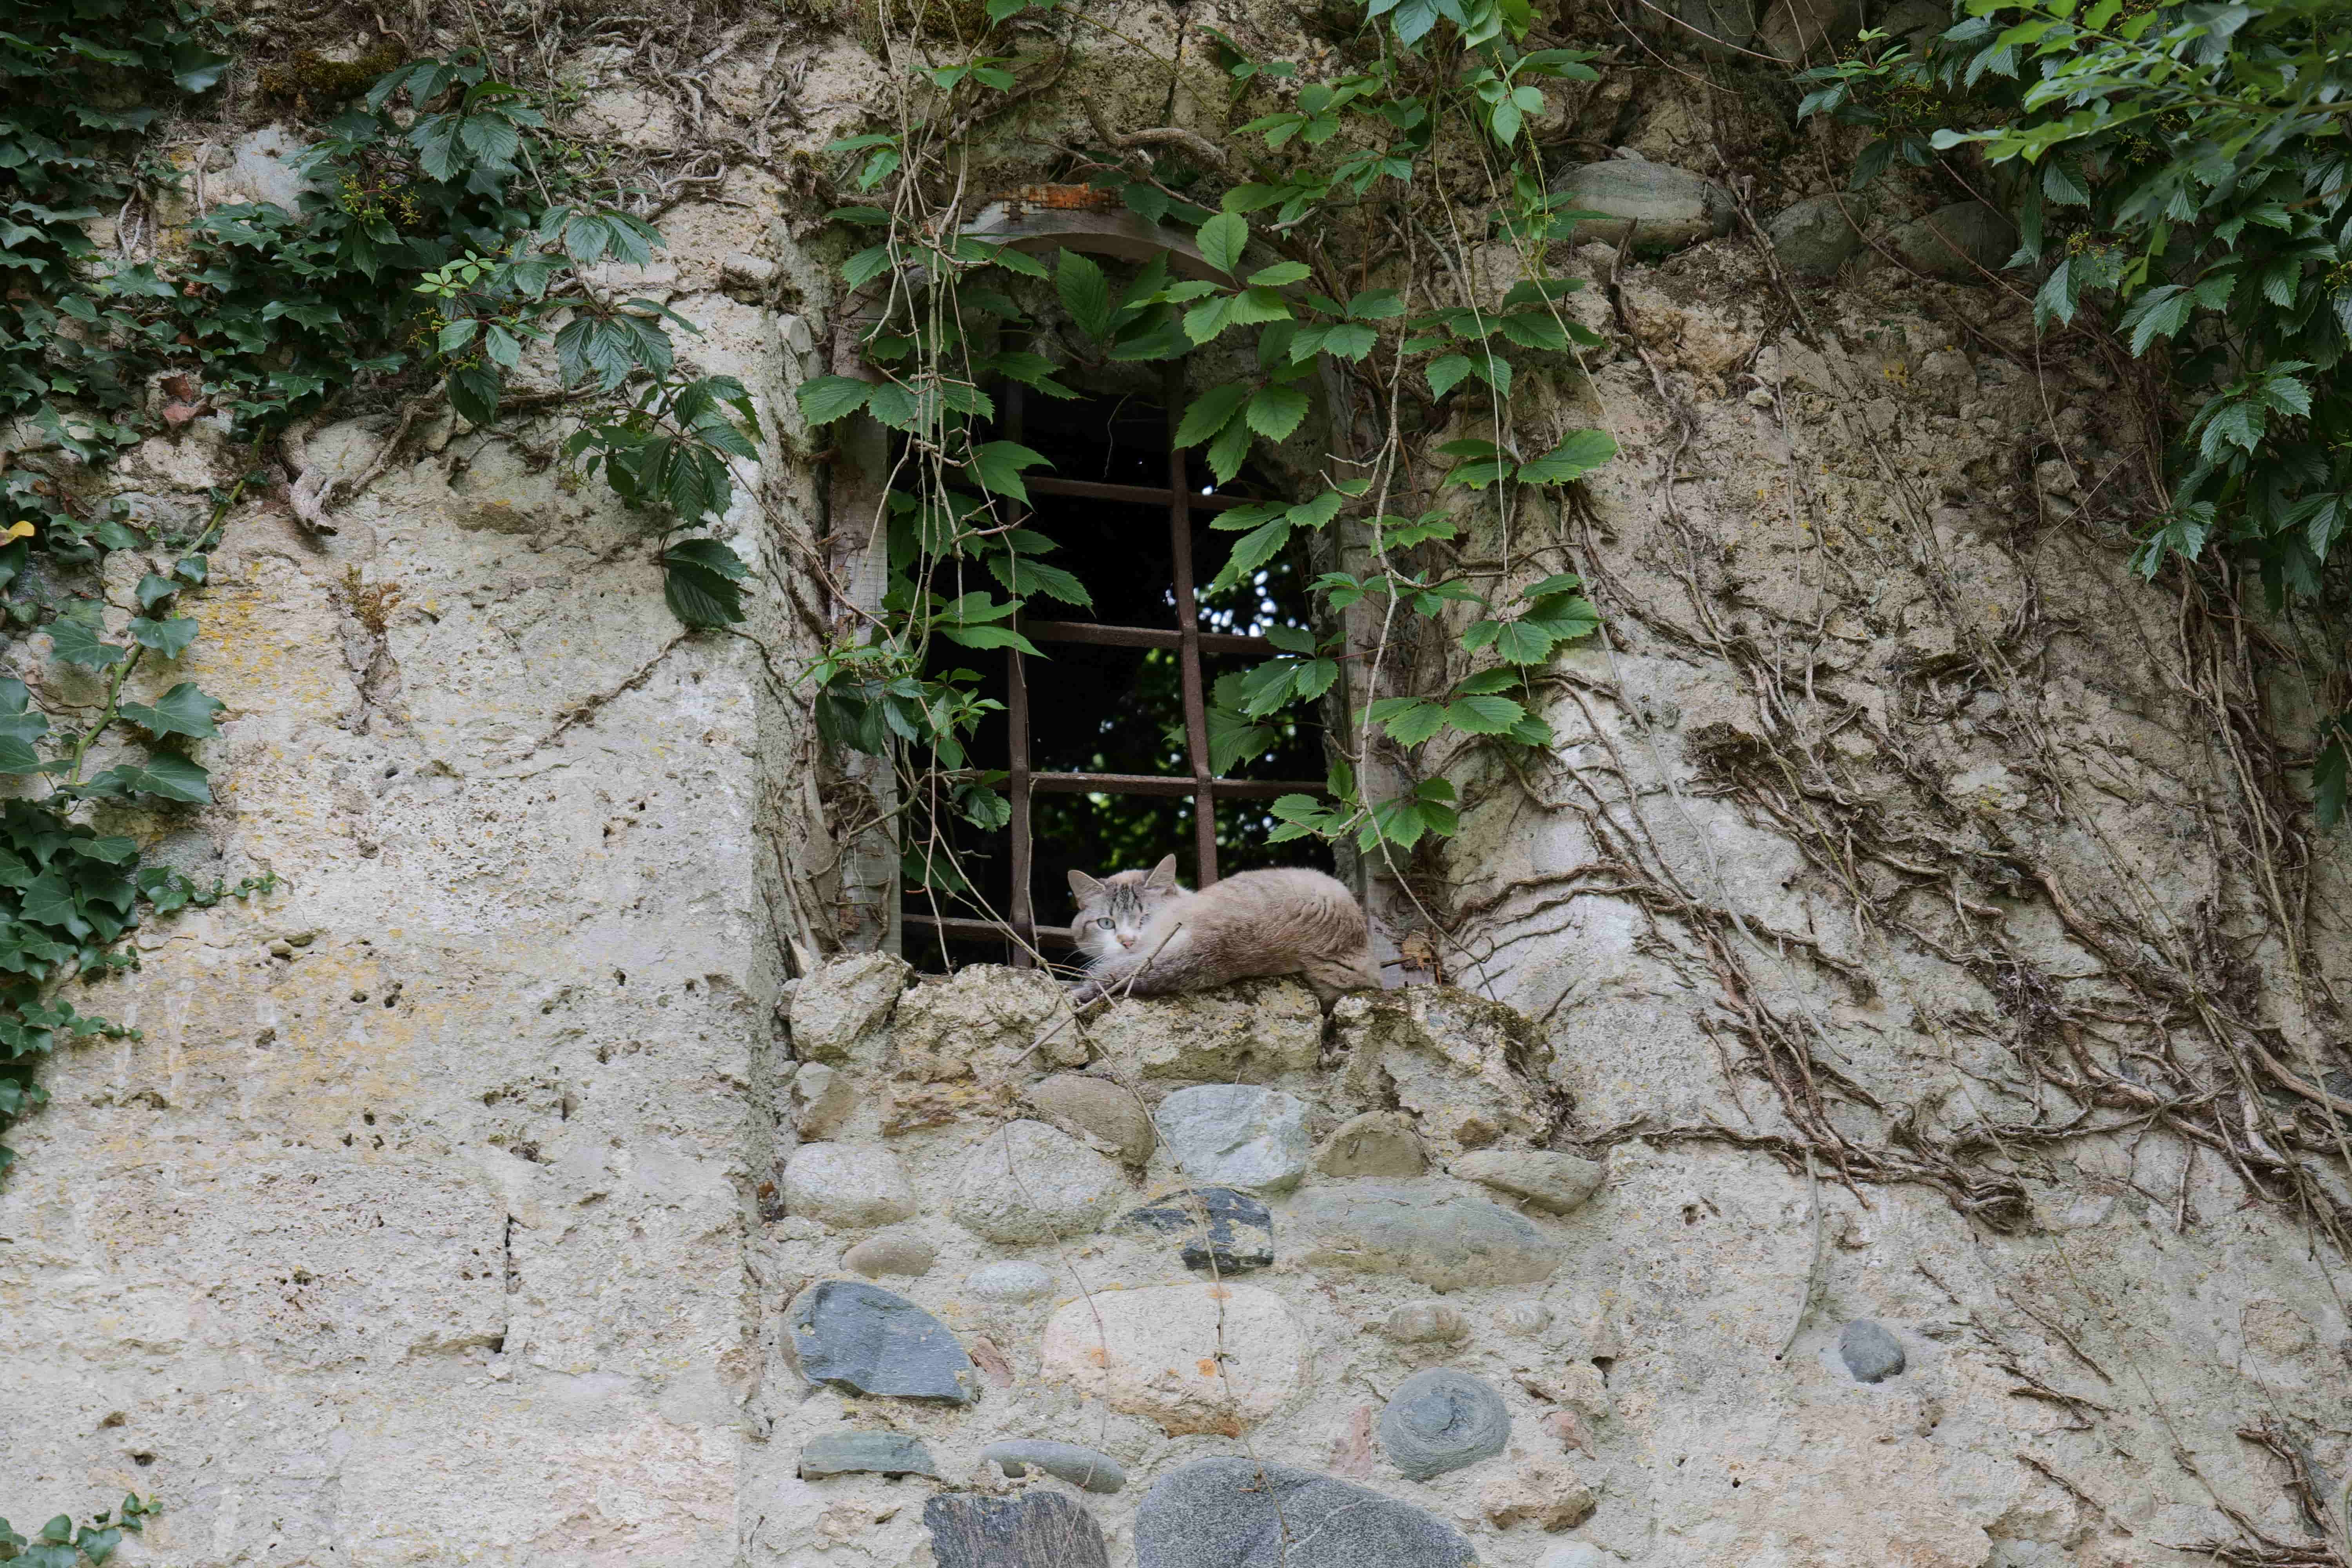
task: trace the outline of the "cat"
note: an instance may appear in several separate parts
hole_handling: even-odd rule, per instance
[[[1298,974],[1314,989],[1327,1012],[1344,990],[1381,987],[1381,973],[1370,953],[1367,919],[1348,888],[1329,876],[1305,868],[1244,871],[1195,893],[1177,883],[1175,857],[1170,854],[1149,873],[1129,870],[1098,879],[1073,869],[1068,885],[1080,906],[1073,929],[1090,972],[1073,990],[1071,1001],[1079,1006],[1107,994],[1149,995],[1197,990],[1242,977]]]

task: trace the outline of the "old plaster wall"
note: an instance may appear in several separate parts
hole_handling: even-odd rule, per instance
[[[1025,1056],[1055,999],[1007,973],[914,988],[884,959],[826,969],[855,792],[814,745],[791,678],[835,622],[814,571],[845,537],[786,395],[832,337],[814,155],[886,103],[876,29],[824,16],[728,14],[572,37],[558,58],[576,132],[685,178],[662,264],[631,281],[709,329],[689,352],[753,387],[769,441],[732,534],[758,568],[756,639],[678,636],[638,526],[562,476],[551,427],[431,431],[317,536],[268,500],[234,517],[186,673],[227,702],[217,808],[132,826],[194,871],[278,873],[279,893],[160,925],[102,1005],[147,1037],[61,1057],[0,1211],[0,1496],[14,1519],[155,1491],[168,1510],[133,1553],[169,1564],[630,1562],[935,1568],[961,1562],[926,1514],[1062,1492],[1135,1563],[1154,1485],[1209,1521],[1244,1505],[1184,1467],[1237,1452],[1370,1487],[1500,1565],[1903,1564],[2009,1568],[2200,1561],[2193,1542],[2321,1539],[2287,1482],[2331,1491],[2347,1473],[2340,1258],[2290,1205],[2253,1199],[2245,1162],[2307,1104],[2193,1029],[2200,985],[2316,1078],[2344,947],[2325,852],[2297,923],[2279,921],[2240,835],[2246,781],[2225,738],[2253,704],[2183,632],[2179,603],[2131,580],[2092,500],[2136,471],[2098,363],[2037,361],[2005,294],[1852,267],[1823,281],[1707,213],[1675,256],[1574,252],[1606,352],[1530,382],[1530,416],[1612,427],[1627,451],[1580,509],[1512,520],[1530,572],[1584,571],[1611,627],[1546,689],[1559,748],[1516,773],[1482,754],[1436,759],[1465,792],[1462,838],[1375,884],[1386,940],[1421,935],[1453,985],[1321,1023],[1292,987],[1125,1008]],[[1287,14],[1128,5],[1084,63],[1112,123],[1226,127],[1226,89],[1187,37],[1211,25],[1268,58],[1327,47]],[[829,1282],[869,1280],[928,1311],[952,1340],[968,1405],[811,1381],[793,1318]],[[1633,49],[1593,98],[1548,110],[1546,135],[1713,174],[1728,110]],[[1417,1481],[1377,1427],[1407,1377],[1446,1367],[1478,1379],[1508,1419],[1497,1451]],[[1214,1184],[1263,1203],[1271,1261],[1212,1282],[1129,1211]],[[258,110],[178,141],[207,201],[279,194],[296,125],[253,132]],[[207,421],[152,443],[104,484],[183,508],[233,468]],[[1051,94],[973,142],[1011,181],[1092,131],[1082,106]],[[1017,1438],[1079,1443],[1123,1468],[1119,1491],[1003,1472],[982,1450]],[[917,1440],[934,1476],[808,1475],[811,1447],[861,1431]],[[301,434],[299,461],[358,472],[392,426],[377,415]],[[1509,1267],[1454,1269],[1443,1238],[1488,1207],[1517,1216]],[[1891,1334],[1905,1369],[1864,1384],[1838,1343],[1857,1319]],[[1743,194],[1761,221],[1827,187],[1796,162]],[[1407,1215],[1379,1247],[1346,1229],[1359,1199]],[[407,43],[440,47],[479,24],[425,8]],[[1886,240],[1933,202],[1906,186],[1869,220]],[[1401,648],[1390,679],[1435,681],[1446,653]],[[1171,1092],[1235,1083],[1291,1097],[1177,1101]],[[2342,1166],[2305,1156],[2321,1202],[2344,1197]],[[2272,1423],[2289,1458],[2240,1436]]]

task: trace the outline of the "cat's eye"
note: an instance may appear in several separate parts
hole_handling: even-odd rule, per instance
[[[1113,929],[1116,921],[1110,918],[1100,918],[1095,922],[1097,928],[1108,931]]]

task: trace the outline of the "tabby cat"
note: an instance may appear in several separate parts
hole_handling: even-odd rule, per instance
[[[1074,930],[1090,971],[1072,993],[1077,1005],[1108,994],[1147,995],[1202,989],[1241,977],[1298,974],[1315,990],[1327,1010],[1344,990],[1381,986],[1380,970],[1370,955],[1367,919],[1348,888],[1331,877],[1304,868],[1245,871],[1196,893],[1180,886],[1172,854],[1148,873],[1130,870],[1098,879],[1073,870],[1068,882],[1079,906]]]

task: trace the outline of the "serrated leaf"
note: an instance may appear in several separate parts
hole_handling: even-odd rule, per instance
[[[1250,428],[1257,434],[1275,440],[1286,439],[1297,428],[1307,410],[1308,399],[1305,390],[1293,386],[1269,385],[1258,389],[1250,398],[1244,414]]]
[[[1235,273],[1248,244],[1249,227],[1245,219],[1236,213],[1220,213],[1206,220],[1198,230],[1197,244],[1205,260],[1217,270],[1231,275]]]
[[[1571,433],[1549,452],[1519,467],[1517,477],[1521,483],[1559,484],[1570,482],[1612,459],[1619,449],[1613,437],[1604,430],[1590,429]]]
[[[1210,438],[1227,426],[1250,395],[1250,388],[1241,384],[1227,384],[1206,391],[1187,408],[1172,442],[1178,448],[1190,447]]]
[[[1018,443],[1001,439],[972,447],[967,471],[986,489],[1025,503],[1030,499],[1022,477],[1023,470],[1035,466],[1052,467],[1045,456]]]
[[[1457,730],[1472,734],[1489,735],[1506,732],[1526,715],[1523,706],[1515,700],[1494,694],[1474,694],[1462,697],[1447,704],[1444,712],[1446,721]]]
[[[1090,337],[1100,341],[1110,334],[1113,313],[1108,279],[1099,266],[1079,251],[1065,248],[1057,259],[1055,276],[1056,292],[1076,325]]]
[[[986,626],[939,626],[940,635],[962,647],[981,650],[1014,649],[1025,655],[1043,658],[1041,651],[1024,636],[1007,627]]]
[[[811,426],[825,425],[866,406],[875,384],[871,383],[847,376],[830,375],[805,382],[795,390],[795,397]]]

